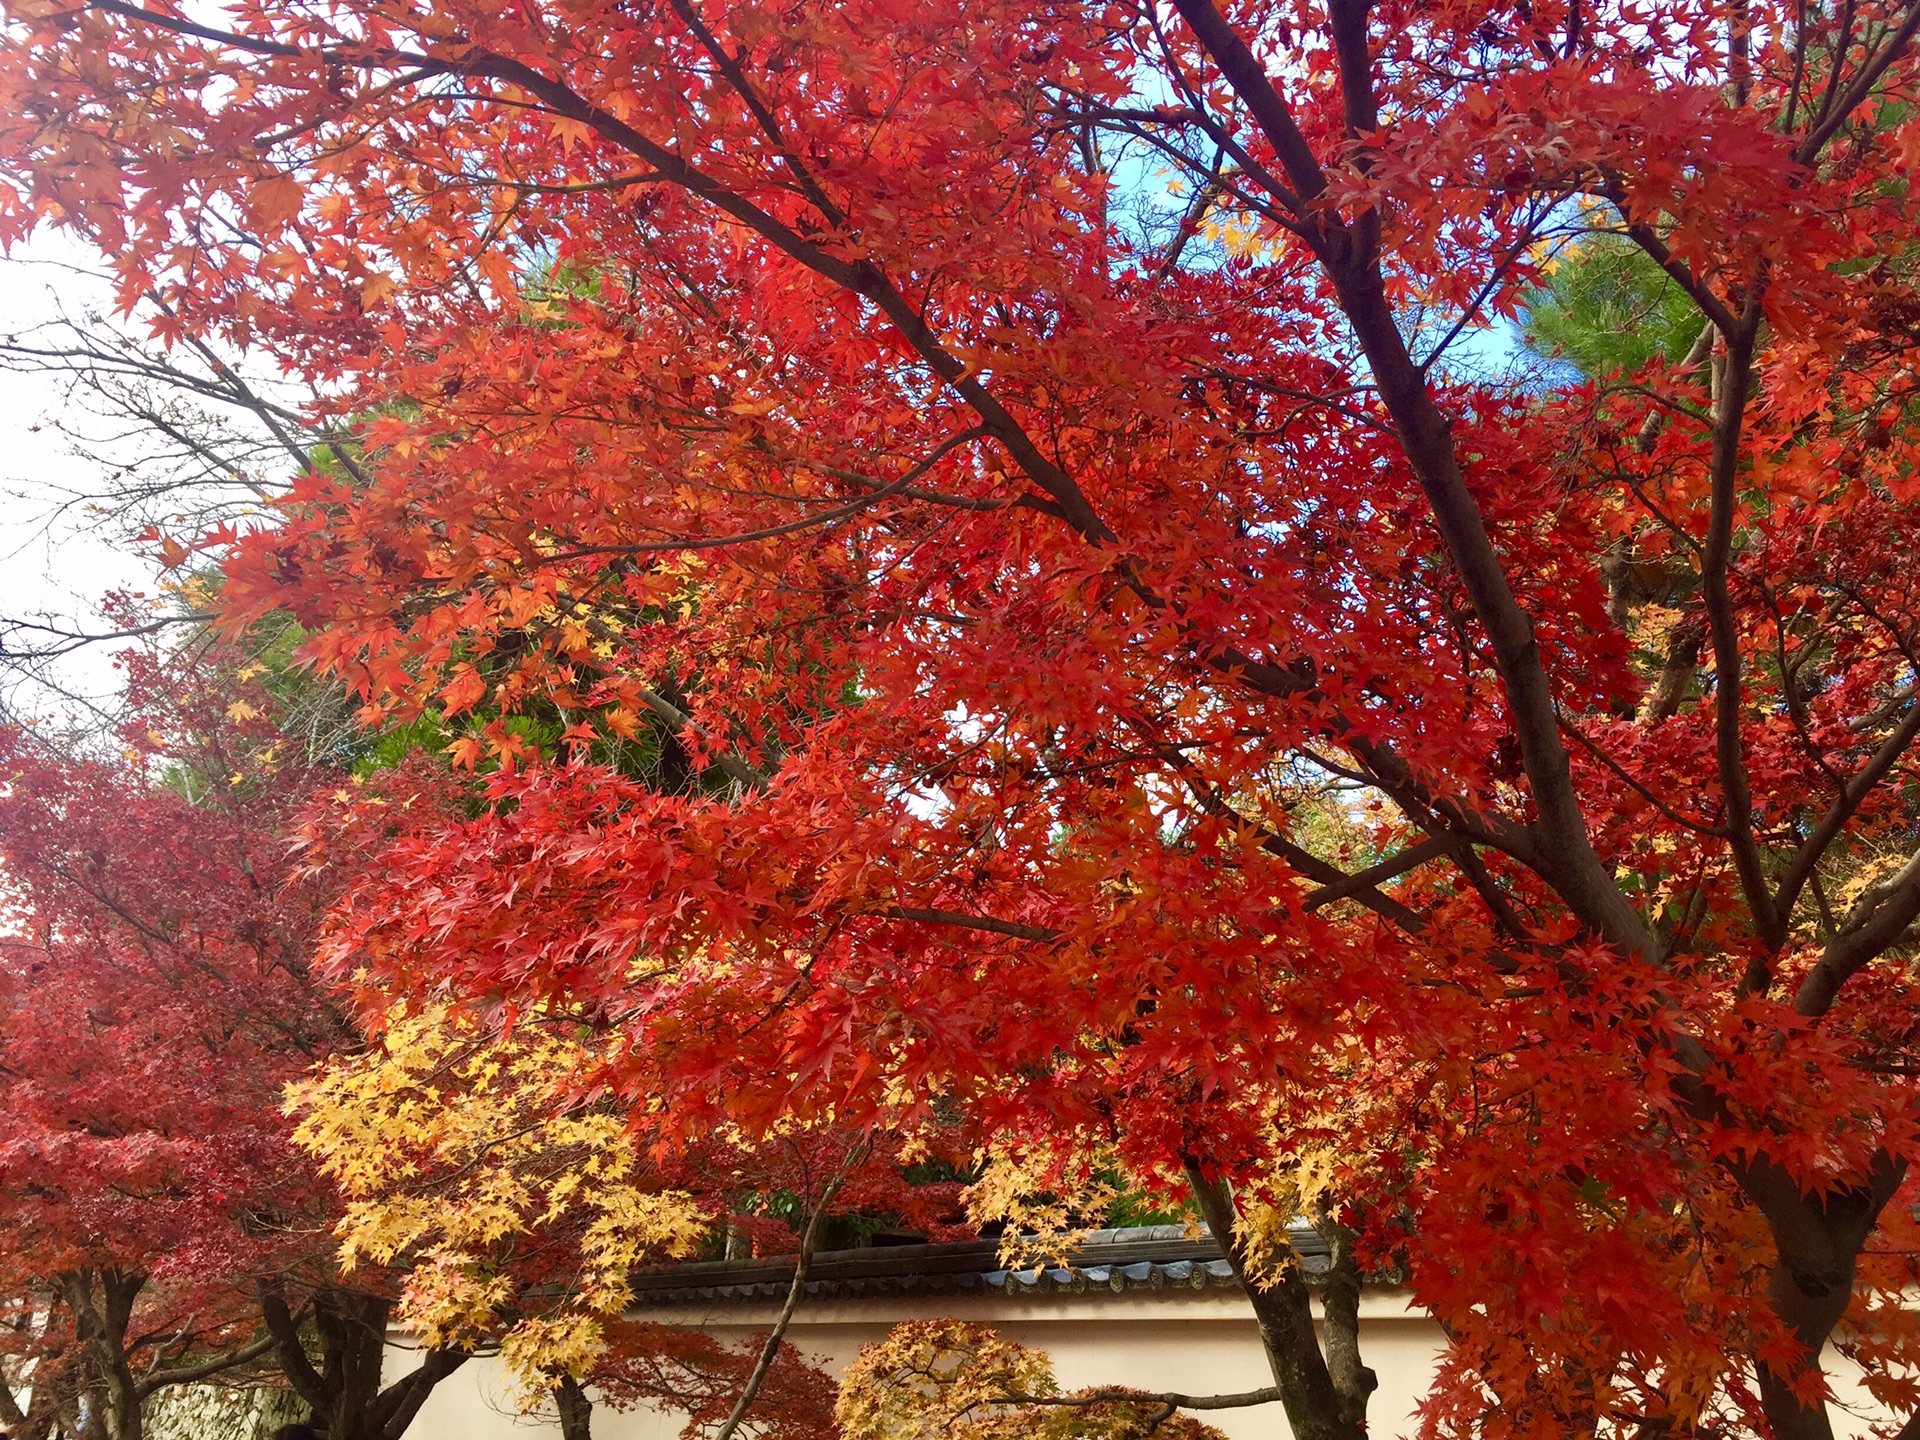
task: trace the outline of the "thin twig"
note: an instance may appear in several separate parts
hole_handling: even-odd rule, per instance
[[[801,1239],[793,1277],[781,1311],[761,1350],[757,1361],[731,1411],[714,1436],[712,1440],[732,1440],[763,1386],[803,1293],[815,1242],[827,1208],[845,1178],[845,1170],[827,1184],[814,1208]],[[851,1170],[851,1157],[846,1168]]]

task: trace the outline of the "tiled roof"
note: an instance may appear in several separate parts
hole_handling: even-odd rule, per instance
[[[814,1257],[804,1291],[807,1299],[845,1299],[888,1296],[1003,1294],[1021,1297],[1139,1290],[1169,1292],[1238,1287],[1230,1266],[1204,1226],[1194,1235],[1181,1225],[1099,1230],[1084,1236],[1066,1266],[1014,1269],[1002,1265],[996,1240],[889,1246],[821,1253]],[[634,1274],[634,1305],[641,1307],[762,1302],[783,1299],[792,1282],[794,1256],[686,1263]],[[1291,1238],[1309,1271],[1325,1261],[1325,1246],[1310,1228],[1298,1227]]]

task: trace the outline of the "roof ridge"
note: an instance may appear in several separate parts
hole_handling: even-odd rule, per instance
[[[1069,1248],[1067,1262],[1008,1266],[1001,1259],[1004,1240],[979,1239],[820,1252],[811,1259],[805,1292],[808,1298],[853,1298],[873,1295],[958,1293],[987,1290],[1023,1295],[1064,1291],[1239,1287],[1231,1266],[1205,1225],[1111,1227],[1078,1235]],[[687,1262],[635,1272],[633,1278],[635,1304],[666,1305],[701,1302],[748,1302],[778,1298],[790,1287],[797,1256],[790,1255]],[[1325,1265],[1326,1247],[1312,1227],[1299,1223],[1289,1227],[1295,1247],[1309,1270]]]

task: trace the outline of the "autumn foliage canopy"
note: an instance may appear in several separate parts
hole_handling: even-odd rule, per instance
[[[621,1320],[636,1268],[739,1242],[791,1248],[793,1217],[752,1211],[798,1206],[802,1229],[828,1182],[844,1206],[935,1229],[957,1209],[954,1183],[906,1185],[893,1149],[867,1135],[802,1133],[765,1152],[722,1136],[652,1154],[645,1117],[591,1082],[615,1036],[579,1010],[548,1005],[507,1032],[447,1005],[412,1008],[317,961],[315,940],[340,893],[380,864],[396,831],[448,823],[464,794],[460,779],[414,744],[367,747],[346,723],[342,694],[285,666],[286,639],[256,636],[254,661],[198,642],[128,654],[118,749],[75,754],[43,726],[0,730],[7,781],[0,802],[6,936],[0,956],[0,1422],[19,1440],[75,1433],[139,1440],[168,1404],[211,1426],[179,1386],[273,1384],[338,1440],[400,1440],[438,1384],[481,1350],[498,1356],[525,1408],[560,1406],[566,1440],[588,1440],[593,1405],[668,1405],[705,1430],[732,1407],[762,1347]],[[772,1346],[753,1435],[812,1440],[831,1429],[832,1381],[788,1347]],[[411,1332],[414,1363],[383,1366],[390,1326]],[[324,863],[312,861],[302,832],[325,832]]]
[[[14,0],[0,81],[0,236],[66,225],[109,256],[127,308],[310,382],[324,439],[270,524],[163,542],[220,557],[225,626],[291,615],[314,668],[351,686],[366,726],[430,718],[485,797],[463,817],[408,825],[335,913],[330,963],[399,1002],[453,1006],[505,1031],[549,1006],[584,1007],[616,1042],[595,1083],[657,1103],[665,1138],[834,1124],[916,1136],[925,1153],[985,1168],[976,1210],[1062,1225],[1111,1175],[1197,1204],[1244,1273],[1293,1431],[1305,1440],[1360,1436],[1372,1378],[1353,1342],[1360,1277],[1399,1280],[1450,1337],[1425,1420],[1435,1434],[1830,1433],[1822,1344],[1848,1349],[1891,1414],[1920,1405],[1915,1322],[1915,920],[1919,915],[1920,380],[1913,1],[1175,0],[1171,5],[667,0],[375,0],[182,6]],[[1621,254],[1684,315],[1686,343],[1622,369],[1525,376],[1488,339],[1570,264]],[[1321,1340],[1282,1234],[1299,1215],[1333,1246]]]
[[[91,1390],[100,1424],[116,1425],[164,1386],[258,1356],[258,1316],[249,1275],[305,1287],[328,1270],[327,1204],[295,1155],[281,1110],[282,1087],[342,1042],[350,1026],[308,964],[309,936],[340,877],[293,884],[277,834],[307,798],[298,784],[223,786],[210,805],[176,769],[174,785],[154,785],[151,764],[157,754],[211,761],[222,777],[252,763],[272,726],[225,717],[218,689],[139,662],[128,679],[137,725],[121,759],[64,760],[31,734],[4,737],[8,786],[0,811],[12,935],[0,950],[0,1081],[7,1117],[0,1153],[0,1203],[6,1213],[0,1280],[10,1301],[4,1347],[10,1376],[32,1375],[31,1404],[3,1417],[14,1434],[40,1436],[77,1390]],[[209,716],[221,735],[218,755],[203,747]]]

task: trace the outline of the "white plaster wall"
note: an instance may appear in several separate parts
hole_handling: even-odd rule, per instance
[[[1235,1293],[1209,1291],[1111,1294],[1033,1299],[950,1297],[824,1302],[801,1308],[787,1334],[792,1345],[836,1374],[900,1320],[947,1316],[993,1324],[1014,1341],[1048,1351],[1063,1389],[1112,1384],[1193,1394],[1244,1391],[1272,1384],[1249,1309]],[[1432,1322],[1407,1310],[1401,1296],[1370,1293],[1363,1307],[1362,1352],[1382,1381],[1369,1409],[1374,1434],[1384,1439],[1410,1434],[1412,1408],[1425,1388],[1441,1337]],[[473,1360],[436,1388],[409,1433],[409,1440],[530,1440],[559,1434],[553,1414],[513,1415],[506,1376],[494,1360]],[[775,1308],[735,1305],[702,1313],[691,1307],[636,1313],[636,1318],[697,1325],[724,1339],[737,1341],[767,1331]],[[595,1407],[594,1440],[678,1440],[682,1417],[650,1410],[619,1413]],[[1290,1433],[1278,1404],[1211,1413],[1203,1417],[1233,1440],[1284,1440]],[[413,1357],[395,1350],[390,1367],[395,1375],[413,1367]]]
[[[900,1320],[944,1316],[993,1324],[1011,1340],[1048,1351],[1063,1390],[1106,1384],[1191,1394],[1242,1392],[1272,1384],[1250,1311],[1237,1293],[1169,1291],[1028,1299],[940,1297],[804,1303],[787,1334],[795,1347],[835,1374]],[[1439,1328],[1394,1291],[1369,1291],[1362,1299],[1363,1360],[1375,1370],[1381,1383],[1369,1406],[1369,1431],[1380,1440],[1403,1440],[1413,1434],[1413,1410],[1426,1388],[1442,1341]],[[547,1440],[560,1432],[553,1412],[514,1415],[506,1375],[492,1358],[471,1361],[436,1389],[408,1434],[408,1440]],[[720,1306],[705,1314],[692,1307],[635,1312],[635,1318],[696,1325],[732,1342],[767,1332],[776,1307]],[[621,1414],[596,1406],[593,1418],[594,1440],[678,1440],[684,1417],[645,1409]],[[1832,1411],[1837,1440],[1863,1437],[1877,1410],[1858,1387],[1855,1367],[1830,1352],[1827,1369],[1839,1402]],[[1202,1415],[1231,1440],[1291,1440],[1283,1410],[1278,1404]],[[402,1374],[417,1362],[407,1351],[390,1349],[389,1376]]]

